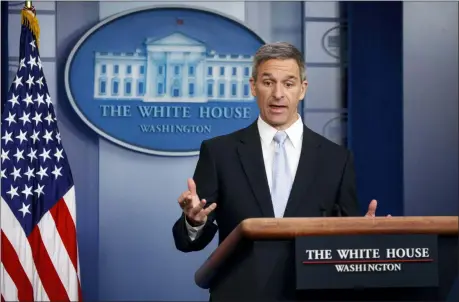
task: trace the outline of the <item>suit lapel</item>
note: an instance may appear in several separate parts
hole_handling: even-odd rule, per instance
[[[312,183],[317,172],[317,157],[319,150],[319,146],[318,142],[314,140],[314,136],[308,128],[304,125],[302,148],[297,170],[296,175],[294,180],[285,212],[284,217],[295,216],[296,210],[300,203],[305,201],[309,187]]]
[[[262,213],[264,217],[274,217],[274,213],[264,164],[260,138],[256,122],[255,122],[243,131],[238,149],[239,156],[244,170],[254,194],[260,207]]]

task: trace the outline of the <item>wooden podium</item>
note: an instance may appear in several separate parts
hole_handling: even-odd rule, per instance
[[[195,275],[195,282],[200,288],[209,289],[212,301],[265,301],[269,300],[298,301],[331,301],[336,300],[347,301],[445,301],[458,277],[458,216],[451,217],[390,217],[362,218],[348,217],[324,218],[291,218],[273,219],[257,218],[244,220],[218,247],[198,270]]]

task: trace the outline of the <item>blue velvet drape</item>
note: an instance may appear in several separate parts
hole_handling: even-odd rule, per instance
[[[347,75],[348,137],[348,147],[354,152],[359,198],[363,213],[367,210],[368,203],[373,199],[378,199],[378,215],[403,215],[403,31],[403,2],[387,2],[346,2],[342,3],[348,21],[347,36],[347,54],[348,66]]]

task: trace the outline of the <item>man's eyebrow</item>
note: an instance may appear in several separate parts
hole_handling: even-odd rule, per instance
[[[290,75],[288,76],[284,79],[282,80],[286,81],[284,80],[289,80],[294,79],[294,80],[298,79],[298,77],[294,75]],[[269,73],[266,72],[262,74],[262,77],[266,77],[271,78],[274,76],[270,73]]]
[[[291,75],[287,77],[286,80],[295,79],[295,80],[299,78],[298,77],[294,75]]]

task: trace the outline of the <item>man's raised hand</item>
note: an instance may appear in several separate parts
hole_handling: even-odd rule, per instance
[[[182,193],[178,199],[178,202],[184,213],[188,222],[193,226],[203,225],[207,220],[208,215],[216,208],[216,203],[212,203],[211,205],[206,208],[203,207],[207,204],[205,199],[200,200],[197,194],[196,190],[196,186],[194,180],[190,178],[187,182],[188,184],[188,190]]]

